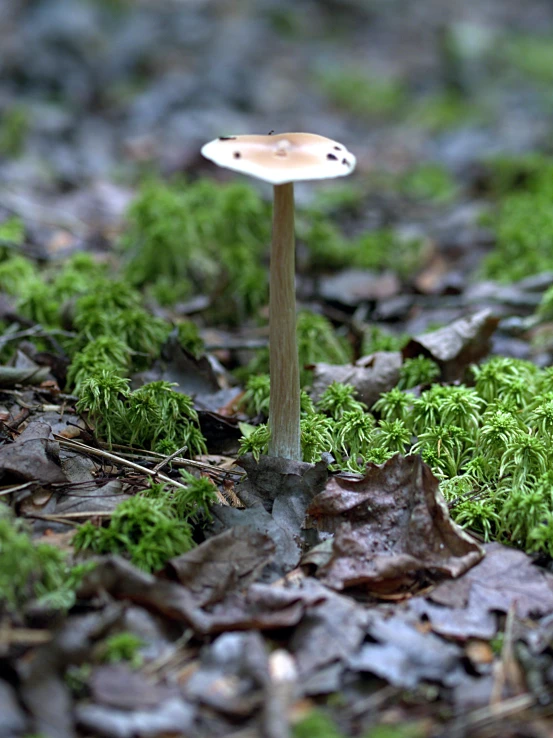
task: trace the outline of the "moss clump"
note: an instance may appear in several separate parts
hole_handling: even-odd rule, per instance
[[[399,184],[400,190],[408,196],[420,200],[426,200],[438,203],[447,203],[452,201],[458,192],[458,187],[455,181],[447,169],[437,164],[430,163],[421,165],[405,173],[400,179]]]
[[[205,346],[200,334],[199,330],[196,324],[190,320],[184,320],[177,325],[178,338],[180,346],[198,359],[205,353]]]
[[[398,385],[399,389],[409,389],[421,385],[428,384],[439,377],[441,373],[439,366],[431,359],[421,355],[415,358],[407,359],[404,361],[400,370],[400,379]]]
[[[116,663],[127,662],[134,668],[139,668],[143,660],[139,652],[144,645],[142,639],[130,632],[121,632],[108,637],[101,643],[99,656],[101,661],[105,663]]]
[[[450,129],[457,128],[463,125],[480,122],[489,116],[484,106],[476,103],[455,92],[438,92],[421,98],[413,104],[407,120],[414,126],[422,128],[429,132],[438,133]]]
[[[352,349],[346,339],[337,335],[331,323],[325,317],[304,309],[297,314],[297,335],[301,382],[304,386],[310,379],[311,373],[303,367],[308,365],[323,362],[334,364],[342,364],[349,363],[352,357]]]
[[[96,431],[108,441],[167,453],[171,453],[185,446],[188,456],[207,452],[205,441],[198,424],[198,417],[190,397],[175,391],[172,384],[164,381],[151,382],[133,391],[129,391],[127,381],[122,376],[124,369],[119,373],[105,361],[97,366],[95,371],[88,374],[79,385],[80,398],[77,407],[78,412],[88,411],[91,420],[96,424]]]
[[[502,282],[514,281],[535,274],[553,269],[553,214],[550,204],[550,194],[546,191],[535,193],[524,193],[509,195],[501,202],[495,225],[497,241],[494,251],[486,257],[483,267],[485,276],[494,278]]]
[[[20,156],[23,152],[26,138],[28,133],[29,123],[28,113],[25,107],[20,105],[14,105],[7,111],[3,113],[2,120],[0,127],[0,156],[13,157]]]
[[[196,477],[185,472],[182,476],[187,488],[168,488],[161,484],[151,483],[149,488],[119,505],[114,512],[107,527],[98,527],[89,521],[80,527],[72,541],[77,550],[87,550],[99,554],[125,554],[138,567],[146,571],[156,571],[162,568],[168,560],[191,549],[194,545],[192,534],[192,524],[210,518],[210,507],[216,500],[216,488],[210,480]]]
[[[6,219],[0,225],[0,245],[15,246],[17,247],[23,244],[25,236],[25,231],[23,223],[20,218],[14,216]]]
[[[398,79],[378,77],[367,74],[366,70],[354,67],[346,67],[338,68],[334,66],[315,74],[315,82],[321,91],[334,106],[355,116],[367,118],[388,118],[399,114],[406,102],[406,91],[402,83]]]
[[[535,34],[530,35],[518,34],[506,39],[503,45],[502,55],[512,68],[516,69],[527,78],[540,84],[549,85],[553,82],[553,36],[549,35],[540,36]]]
[[[457,522],[478,532],[487,540],[495,539],[530,552],[541,552],[553,556],[553,453],[550,440],[553,429],[553,372],[552,368],[540,369],[528,362],[504,357],[495,357],[473,368],[475,386],[433,384],[416,395],[405,388],[431,382],[439,368],[430,359],[420,358],[405,361],[400,383],[389,392],[383,393],[370,412],[356,398],[352,387],[338,383],[331,384],[314,407],[306,407],[302,414],[302,449],[305,460],[316,462],[324,452],[330,452],[336,460],[335,468],[363,473],[368,462],[382,463],[396,453],[420,453],[440,480],[443,493],[451,504],[451,514]],[[259,426],[244,440],[241,448],[257,455],[267,452],[268,432],[266,426]],[[267,401],[267,389],[264,385],[263,402]]]
[[[361,355],[365,356],[378,351],[401,351],[408,341],[410,337],[406,334],[394,334],[383,329],[375,325],[369,327],[364,330],[363,334],[361,350]]]
[[[32,599],[38,599],[41,603],[54,609],[67,610],[75,603],[75,592],[85,574],[91,569],[91,565],[83,565],[71,566],[64,552],[47,544],[34,544],[21,522],[12,518],[7,507],[0,502],[0,559],[2,563],[0,570],[0,601],[15,609],[23,606]]]
[[[344,734],[338,729],[334,721],[321,710],[312,710],[308,715],[303,718],[293,726],[292,732],[293,738],[344,738]]]
[[[491,165],[491,182],[500,197],[497,214],[490,219],[496,234],[496,246],[483,262],[483,275],[505,282],[514,281],[540,272],[553,270],[553,217],[550,206],[553,195],[553,162],[550,158],[536,155],[528,155],[518,158],[505,158],[493,161]]]
[[[135,496],[119,505],[115,510],[107,527],[97,527],[90,521],[80,527],[72,541],[77,550],[87,549],[96,554],[127,554],[134,565],[146,571],[158,571],[171,558],[187,551],[193,546],[192,533],[189,523],[185,520],[179,520],[171,509],[167,507],[164,499],[154,500],[139,496]]]
[[[192,183],[181,182],[170,185],[155,181],[146,183],[128,212],[128,227],[123,239],[127,260],[127,275],[134,286],[145,286],[162,280],[166,287],[171,284],[188,285],[188,293],[205,292],[215,296],[215,301],[225,305],[226,318],[232,313],[227,306],[232,303],[239,318],[254,311],[267,299],[267,277],[260,261],[269,241],[270,215],[269,207],[250,186],[240,183],[221,185],[209,180],[198,180]]]

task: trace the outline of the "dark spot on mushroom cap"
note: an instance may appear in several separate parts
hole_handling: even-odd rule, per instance
[[[345,158],[342,159],[342,164],[345,165],[349,166],[349,163],[347,159]]]
[[[237,159],[241,157],[241,153],[239,151],[235,151],[233,154],[234,158]]]
[[[338,158],[337,156],[331,153],[328,153],[327,155],[327,159],[330,160],[337,160]]]
[[[234,140],[237,138],[234,136],[221,136],[220,135],[219,140],[224,141],[230,140]]]
[[[334,149],[340,151],[342,150],[341,147],[336,145],[335,147],[334,145]]]

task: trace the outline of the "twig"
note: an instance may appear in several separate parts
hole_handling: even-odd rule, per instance
[[[498,704],[477,709],[471,712],[454,722],[450,729],[449,734],[450,738],[455,738],[458,736],[466,736],[469,728],[475,728],[499,721],[503,719],[521,712],[535,705],[537,699],[532,695],[527,693],[504,700]]]
[[[13,493],[27,488],[31,486],[37,482],[30,481],[25,483],[15,486],[5,488],[0,490],[0,496],[5,496]]]
[[[154,473],[159,471],[170,462],[182,453],[187,450],[187,444],[164,459],[156,465],[153,469]]]
[[[194,460],[179,457],[172,459],[175,466],[191,467],[205,470],[215,475],[220,475],[224,477],[233,475],[241,478],[247,475],[245,472],[236,470],[223,469],[217,466]],[[129,458],[144,458],[151,457],[152,460],[166,458],[161,454],[153,451],[141,450],[139,452],[131,447],[117,444],[112,444],[112,448],[116,448],[121,450],[120,455]]]
[[[66,331],[59,329],[53,329],[46,331],[39,323],[30,328],[16,332],[8,332],[9,328],[0,339],[0,347],[3,347],[8,342],[29,337],[42,338],[52,338],[54,334],[63,336],[64,337],[73,338],[76,334],[72,332]]]
[[[66,520],[77,519],[83,517],[110,517],[113,515],[113,511],[84,511],[80,512],[52,514],[29,513],[26,517],[38,517],[45,520]]]
[[[143,466],[122,458],[106,451],[92,447],[77,441],[69,441],[58,434],[54,433],[54,437],[58,440],[61,446],[87,454],[108,460],[125,467],[131,468],[142,473],[150,477],[154,476],[167,484],[183,489],[187,489],[188,485],[183,484],[166,475],[154,471]],[[216,493],[218,501],[225,506],[229,506],[228,502],[217,488]]]
[[[112,461],[122,466],[131,468],[144,474],[151,477],[153,475],[169,484],[183,489],[187,489],[187,486],[161,473],[154,473],[151,469],[122,458],[106,451],[89,446],[78,441],[68,440],[58,434],[54,433],[54,437],[59,441],[60,445],[74,450],[81,451],[82,453]]]

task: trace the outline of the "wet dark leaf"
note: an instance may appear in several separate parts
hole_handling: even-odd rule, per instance
[[[289,647],[296,659],[299,673],[303,682],[309,680],[316,684],[316,675],[327,667],[334,664],[341,666],[336,672],[334,676],[338,678],[345,668],[349,657],[356,653],[365,636],[366,628],[369,621],[369,613],[351,598],[331,592],[315,580],[309,579],[303,584],[315,590],[319,587],[323,601],[311,609],[296,628],[290,641]],[[338,683],[334,683],[334,689],[338,688]]]
[[[437,362],[441,369],[443,381],[452,381],[463,378],[466,368],[472,363],[477,362],[489,354],[491,345],[490,341],[499,321],[489,309],[484,309],[467,318],[461,318],[442,328],[413,338],[403,349],[403,357],[412,358],[421,354],[429,356]]]
[[[127,664],[108,664],[95,668],[91,675],[89,682],[92,698],[96,703],[124,710],[140,709],[151,709],[175,694],[168,689],[156,684],[140,673],[132,670]]]
[[[34,720],[36,731],[52,738],[72,738],[74,734],[74,720],[69,689],[63,677],[66,667],[72,664],[80,664],[90,659],[94,643],[106,634],[120,616],[120,607],[112,605],[97,613],[68,619],[51,642],[37,649],[32,660],[24,672],[21,693],[24,704]]]
[[[103,591],[108,591],[115,599],[129,600],[173,620],[186,623],[198,633],[206,634],[222,632],[226,630],[263,630],[295,626],[301,619],[307,610],[322,601],[323,597],[320,590],[313,591],[308,588],[291,588],[261,584],[252,584],[245,592],[234,592],[210,609],[200,607],[193,594],[182,585],[157,579],[153,576],[140,571],[121,558],[113,556],[100,558],[94,571],[89,574],[78,594],[84,598],[90,598]]]
[[[359,399],[371,407],[379,397],[382,392],[388,391],[396,385],[399,379],[399,372],[402,362],[401,352],[377,352],[373,354],[363,358],[353,365],[334,365],[322,363],[314,365],[313,370],[312,397],[316,402],[333,381],[351,384],[356,390]]]
[[[338,273],[322,277],[320,285],[320,294],[323,299],[349,306],[355,306],[363,302],[386,299],[393,297],[398,294],[401,285],[398,276],[391,272],[379,274],[366,270],[348,269]]]
[[[275,552],[275,545],[269,536],[252,530],[245,537],[243,528],[238,527],[231,529],[209,539],[191,551],[171,560],[167,565],[167,571],[191,592],[198,606],[205,606],[220,601],[230,592],[242,589],[255,580],[265,565],[271,560]]]
[[[49,377],[49,368],[36,366],[31,368],[0,366],[0,388],[7,388],[13,387],[18,384],[22,384],[39,385]]]
[[[530,557],[520,551],[494,543],[485,546],[486,554],[482,561],[457,581],[445,582],[432,591],[426,598],[415,598],[408,604],[411,610],[429,619],[435,632],[458,638],[478,637],[491,639],[497,632],[497,618],[495,612],[506,613],[512,606],[519,618],[543,616],[553,612],[553,575],[534,565]]]
[[[203,650],[200,666],[186,685],[186,693],[188,697],[208,705],[216,710],[232,715],[246,717],[261,706],[265,686],[269,680],[269,672],[266,646],[260,634],[253,632],[249,633],[227,633],[218,637],[211,646]]]
[[[324,563],[320,561],[317,576],[327,585],[338,590],[360,586],[373,592],[395,592],[420,585],[439,577],[458,577],[479,561],[484,553],[475,542],[450,520],[447,507],[438,487],[438,482],[426,464],[417,456],[404,457],[397,455],[381,466],[369,465],[365,477],[356,480],[333,477],[323,492],[315,498],[308,510],[308,523],[324,531],[336,532],[328,558]],[[309,554],[303,561],[316,560]]]
[[[416,621],[399,614],[389,617],[376,613],[371,613],[368,633],[375,642],[363,644],[359,652],[349,658],[349,667],[354,670],[372,673],[384,679],[394,686],[412,689],[425,680],[442,683],[446,686],[456,686],[468,678],[461,662],[463,653],[460,648],[431,633],[424,633],[417,630]]]
[[[17,699],[16,693],[13,687],[6,681],[0,680],[0,738],[12,738],[25,732],[27,724],[27,718]]]
[[[77,723],[86,730],[107,738],[149,738],[162,735],[179,735],[189,732],[192,728],[194,716],[194,709],[180,697],[174,696],[162,702],[150,710],[138,708],[132,711],[124,710],[88,703],[76,705],[75,715]]]
[[[50,484],[68,481],[59,463],[59,448],[56,442],[49,440],[51,429],[48,424],[38,421],[33,421],[12,444],[7,444],[0,448],[0,477],[8,477],[19,480],[26,481],[38,480],[42,484]]]

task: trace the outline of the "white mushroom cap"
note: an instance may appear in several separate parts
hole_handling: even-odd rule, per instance
[[[224,137],[214,140],[204,145],[200,153],[219,166],[243,173],[263,180],[275,185],[304,180],[325,179],[348,175],[355,169],[356,158],[340,143],[320,135],[305,133],[285,133],[273,135],[243,135]]]

